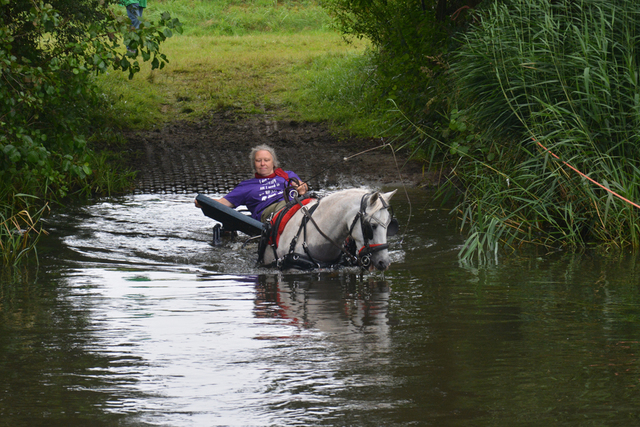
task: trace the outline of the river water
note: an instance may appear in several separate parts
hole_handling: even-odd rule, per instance
[[[495,265],[479,268],[460,264],[456,256],[462,241],[448,221],[447,211],[433,204],[428,191],[410,190],[411,209],[401,189],[392,201],[402,229],[391,241],[393,264],[388,272],[359,274],[356,270],[284,273],[254,267],[256,246],[238,239],[215,247],[211,245],[212,220],[203,216],[188,195],[137,195],[69,208],[47,220],[49,234],[40,250],[40,268],[22,272],[22,287],[7,279],[0,288],[0,426],[116,426],[318,425],[389,426],[638,425],[640,421],[640,297],[638,259],[632,256],[606,257],[558,253],[501,257]]]

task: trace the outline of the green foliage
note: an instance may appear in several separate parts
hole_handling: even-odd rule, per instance
[[[20,207],[20,199],[11,196],[20,193],[28,193],[42,197],[41,204],[67,196],[71,191],[92,188],[92,177],[95,167],[93,153],[89,146],[91,134],[96,128],[96,118],[103,107],[102,99],[96,95],[93,75],[110,69],[129,72],[130,79],[139,69],[138,56],[151,63],[153,68],[162,68],[168,60],[159,50],[159,45],[175,31],[181,31],[180,23],[164,13],[157,25],[145,22],[138,31],[131,31],[129,21],[113,13],[111,7],[116,1],[88,0],[16,1],[0,0],[0,142],[0,192],[19,205],[2,206],[4,214]],[[127,54],[123,42],[136,52]],[[16,216],[7,214],[4,218],[5,222]]]
[[[393,0],[323,0],[323,4],[336,20],[339,28],[345,35],[370,39],[376,49],[374,60],[376,76],[376,95],[380,104],[392,99],[400,109],[414,121],[424,123],[438,119],[450,95],[446,77],[448,66],[447,56],[456,45],[452,36],[466,27],[467,8],[475,6],[480,1],[450,0]]]
[[[637,149],[640,135],[640,58],[637,54],[640,36],[640,4],[626,1],[581,0],[577,1],[511,0],[488,8],[476,27],[464,36],[464,46],[452,61],[452,70],[458,82],[458,103],[479,133],[468,145],[453,171],[456,185],[464,190],[464,198],[457,210],[470,237],[463,253],[468,258],[501,246],[514,247],[530,242],[553,248],[580,248],[592,244],[640,248],[639,210],[580,175],[570,165],[611,190],[632,201],[640,202],[640,157]]]
[[[316,59],[309,68],[306,64],[305,83],[301,85],[302,89],[297,95],[301,99],[297,103],[297,109],[308,120],[326,121],[349,131],[355,134],[369,136],[379,136],[385,133],[397,118],[390,110],[389,106],[380,105],[377,96],[378,92],[375,68],[371,52],[352,52],[346,54],[321,57]]]
[[[13,187],[16,192],[28,191],[48,197],[64,197],[74,186],[85,184],[92,173],[87,145],[87,130],[91,129],[89,112],[101,106],[101,101],[95,94],[92,73],[103,72],[110,68],[129,72],[130,78],[140,69],[135,54],[124,54],[119,39],[113,33],[118,30],[124,34],[124,43],[139,53],[145,61],[150,61],[153,68],[162,68],[167,60],[159,50],[159,44],[171,35],[171,29],[180,29],[179,23],[163,15],[159,28],[146,23],[140,31],[130,31],[128,22],[116,20],[107,7],[91,1],[77,5],[64,15],[50,4],[41,2],[13,2],[0,0],[1,13],[0,30],[0,121],[4,133],[0,136],[0,183]],[[86,10],[93,11],[87,15],[80,13]],[[23,7],[28,3],[30,8]]]

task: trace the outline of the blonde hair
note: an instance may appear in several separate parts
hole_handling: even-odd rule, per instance
[[[251,163],[251,167],[254,172],[256,172],[255,165],[255,156],[258,151],[266,151],[270,153],[272,157],[273,161],[274,169],[279,167],[278,159],[274,149],[266,144],[262,144],[252,148],[249,157]]]

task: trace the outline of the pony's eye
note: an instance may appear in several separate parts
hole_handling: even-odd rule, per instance
[[[376,224],[372,224],[372,229],[375,231],[377,229],[378,225]]]

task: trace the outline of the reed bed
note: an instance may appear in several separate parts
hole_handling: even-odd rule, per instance
[[[628,201],[639,203],[640,159],[640,58],[636,49],[640,44],[640,3],[624,1],[582,0],[572,1],[513,0],[495,3],[478,15],[478,23],[463,39],[463,46],[452,59],[452,75],[457,85],[457,106],[474,126],[474,132],[454,128],[459,137],[471,136],[463,150],[453,150],[458,157],[447,189],[462,189],[463,197],[455,209],[469,238],[461,253],[463,259],[487,260],[504,248],[516,249],[530,243],[549,249],[580,249],[593,246],[612,248],[640,248],[639,209]],[[452,151],[450,143],[438,143],[430,139],[428,143],[435,149]],[[603,185],[598,187],[586,176]]]

